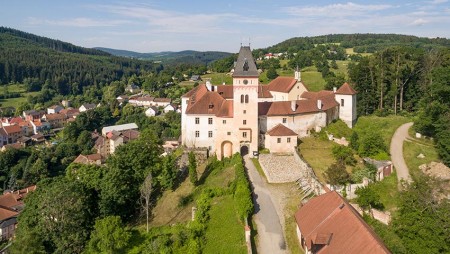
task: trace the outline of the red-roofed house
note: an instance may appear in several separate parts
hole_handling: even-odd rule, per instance
[[[311,199],[296,212],[295,217],[297,225],[297,233],[299,242],[305,253],[337,253],[356,254],[365,253],[378,254],[391,253],[384,244],[371,228],[362,218],[356,210],[336,192],[332,191]]]
[[[293,131],[280,123],[265,133],[265,148],[269,149],[270,153],[293,153],[297,144],[297,138],[298,134]]]
[[[74,161],[74,163],[84,164],[89,165],[91,164],[100,165],[104,162],[104,157],[100,154],[94,154],[84,155],[80,154]]]
[[[15,143],[17,140],[18,139],[23,136],[22,128],[18,125],[10,125],[8,126],[4,126],[3,128],[4,132],[6,135],[7,143],[10,144]]]
[[[334,120],[342,118],[351,128],[356,118],[356,93],[347,83],[336,91],[329,91],[309,92],[301,80],[301,73],[297,70],[294,77],[279,77],[275,79],[268,85],[259,84],[259,74],[249,46],[242,46],[232,73],[233,85],[212,85],[209,81],[194,88],[182,96],[181,100],[182,144],[191,148],[207,148],[210,154],[216,154],[218,158],[227,157],[237,152],[255,154],[259,147],[266,145],[272,147],[271,151],[278,152],[286,152],[296,146],[297,137],[308,136],[311,130],[319,131]],[[274,135],[281,129],[291,131],[283,136]],[[286,145],[289,137],[290,143]],[[279,145],[284,142],[285,146]]]

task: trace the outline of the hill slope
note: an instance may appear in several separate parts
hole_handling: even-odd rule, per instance
[[[146,53],[142,53],[131,51],[123,50],[107,48],[98,47],[94,49],[97,49],[106,52],[110,54],[118,56],[136,58],[144,60],[159,61],[169,64],[181,63],[190,64],[208,64],[219,59],[221,59],[231,55],[231,53],[215,51],[208,51],[204,52],[189,50],[174,52],[167,51],[167,52]]]
[[[94,49],[88,49],[60,41],[38,36],[12,29],[0,27],[0,84],[4,84],[12,82],[27,83],[33,82],[31,90],[36,91],[40,91],[44,83],[48,83],[54,90],[63,95],[70,94],[80,94],[85,86],[108,83],[114,80],[118,80],[124,76],[130,76],[143,70],[149,70],[153,69],[152,63],[126,58],[113,56],[107,53]]]

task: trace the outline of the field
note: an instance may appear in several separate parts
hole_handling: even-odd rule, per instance
[[[22,103],[27,101],[27,96],[31,95],[35,95],[39,92],[26,92],[24,85],[20,84],[12,84],[8,85],[4,85],[0,86],[0,95],[3,95],[9,93],[21,93],[21,97],[4,99],[0,99],[1,108],[2,107],[17,107]]]
[[[386,117],[370,116],[365,116],[359,117],[355,126],[354,130],[358,132],[359,136],[361,136],[365,133],[370,132],[379,132],[381,135],[385,144],[389,147],[392,137],[396,129],[403,124],[412,121],[408,117],[390,115]]]
[[[371,53],[358,53],[354,52],[354,49],[352,48],[346,48],[346,54],[350,55],[359,54],[363,56],[369,56],[373,54]]]
[[[219,85],[224,83],[227,84],[232,84],[232,78],[231,76],[226,74],[227,73],[210,73],[208,74],[202,75],[201,77],[203,81],[199,82],[200,83],[205,83],[207,79],[211,79],[211,83],[214,85]]]
[[[328,167],[335,163],[335,160],[332,154],[332,148],[334,143],[328,140],[323,140],[319,138],[311,137],[307,137],[302,139],[299,148],[301,154],[308,163],[314,170],[317,176],[321,182],[325,183],[324,173]]]
[[[433,161],[438,162],[440,161],[438,154],[435,147],[431,141],[426,141],[422,139],[418,140],[414,138],[412,138],[406,141],[405,141],[403,145],[403,149],[405,161],[411,174],[416,174],[420,172],[418,167],[423,164],[427,164]],[[420,154],[424,154],[425,158],[420,158],[416,157]]]

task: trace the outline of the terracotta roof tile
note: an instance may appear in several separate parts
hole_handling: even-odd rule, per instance
[[[234,116],[233,107],[233,101],[231,100],[224,100],[219,110],[216,115],[218,117],[224,117],[231,118]]]
[[[15,133],[20,132],[22,131],[21,127],[18,125],[10,125],[8,126],[4,126],[3,128],[7,134]]]
[[[296,105],[296,109],[297,110],[293,111],[291,105],[291,101],[286,101],[264,102],[259,102],[258,107],[259,115],[275,116],[282,115],[292,115],[310,113],[316,112],[320,112],[317,106],[317,101],[309,100],[295,100]]]
[[[171,101],[171,99],[169,98],[154,98],[154,100],[152,101],[157,102],[165,102],[170,103]]]
[[[67,117],[64,114],[56,113],[52,114],[47,114],[45,115],[46,119],[51,121],[52,120],[63,120]]]
[[[18,214],[17,212],[13,211],[10,210],[2,207],[0,207],[0,221],[2,221],[8,219],[12,217],[16,217]]]
[[[268,85],[260,85],[258,89],[258,98],[271,98],[273,97],[271,93],[270,94],[270,89]]]
[[[267,131],[267,134],[271,136],[297,136],[297,133],[296,133],[292,130],[280,123],[271,129],[272,130]]]
[[[218,94],[222,96],[223,98],[228,99],[233,99],[233,86],[231,85],[219,85],[218,87],[217,85],[217,90]]]
[[[358,93],[346,82],[336,91],[336,95],[337,94],[352,95]]]
[[[210,114],[214,115],[218,113],[222,104],[225,99],[215,92],[211,92],[207,91],[200,99],[195,99],[194,102],[190,101],[190,106],[186,109],[186,114]]]
[[[313,92],[307,91],[302,93],[301,98],[310,99],[315,100],[320,99],[326,96],[333,95],[334,95],[333,91],[323,90],[322,90],[318,92]]]
[[[355,253],[390,253],[378,236],[374,232],[363,220],[357,212],[338,194],[334,191],[313,198],[296,212],[295,217],[297,223],[308,248],[310,251],[313,244],[321,244],[329,242],[316,253],[346,253],[350,254]],[[333,235],[328,238],[331,233]]]
[[[276,79],[272,80],[269,84],[269,90],[271,91],[288,93],[297,82],[297,80],[291,77],[277,77]]]

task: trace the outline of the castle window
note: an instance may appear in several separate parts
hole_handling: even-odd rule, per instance
[[[246,110],[243,110],[243,114],[246,114]]]
[[[290,143],[291,142],[291,138],[289,136],[287,139],[287,143]]]
[[[281,143],[281,138],[277,138],[277,143]]]
[[[199,118],[197,116],[195,119],[195,124],[199,124]]]
[[[246,125],[247,121],[245,120],[243,120],[243,125]]]
[[[247,95],[245,95],[245,103],[248,103],[249,101],[249,96]]]
[[[199,137],[200,135],[199,136],[199,131],[195,131],[195,137]]]
[[[208,137],[211,138],[213,137],[213,132],[211,131],[208,132]]]
[[[226,124],[226,120],[223,120],[223,124]]]
[[[227,132],[227,135],[231,135],[231,132]]]
[[[283,118],[282,122],[285,123],[287,122],[287,118]]]
[[[241,95],[241,103],[244,103],[244,95]]]
[[[243,132],[242,135],[243,138],[247,138],[247,132]]]
[[[213,124],[213,119],[212,118],[208,118],[208,123],[209,125]]]
[[[341,99],[341,106],[344,107],[344,99]]]

